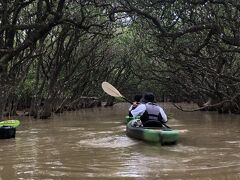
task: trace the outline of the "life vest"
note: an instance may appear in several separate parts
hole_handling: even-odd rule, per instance
[[[145,111],[141,117],[141,119],[143,123],[147,121],[159,121],[161,122],[163,118],[162,117],[161,113],[160,113],[158,105],[153,103],[146,103],[145,106],[146,106],[146,110]]]

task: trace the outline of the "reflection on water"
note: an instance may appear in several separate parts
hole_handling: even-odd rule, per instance
[[[168,113],[172,114],[174,118],[169,120],[169,126],[176,129],[185,130],[181,135],[179,143],[173,146],[162,146],[158,144],[148,144],[144,142],[128,138],[125,134],[124,116],[127,114],[128,104],[116,104],[113,108],[104,108],[86,109],[76,112],[70,112],[59,115],[55,115],[52,119],[46,120],[35,120],[25,117],[21,119],[21,126],[17,129],[16,139],[10,139],[0,140],[0,180],[19,179],[31,179],[35,180],[42,179],[54,180],[59,179],[113,179],[225,179],[240,179],[240,156],[239,152],[240,144],[240,123],[238,115],[222,115],[212,112],[202,112],[186,113],[178,111],[168,104],[163,105]]]

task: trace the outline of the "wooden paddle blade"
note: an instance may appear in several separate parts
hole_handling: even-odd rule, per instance
[[[116,97],[123,97],[119,91],[113,86],[109,83],[107,82],[103,82],[102,84],[102,88],[104,91],[105,92],[111,96]]]

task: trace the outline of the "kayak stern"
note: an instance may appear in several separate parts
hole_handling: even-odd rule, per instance
[[[159,143],[163,145],[165,145],[176,144],[179,138],[179,132],[178,130],[174,130],[162,127],[163,128],[152,128],[136,127],[135,125],[137,120],[135,119],[133,120],[132,120],[127,124],[126,131],[127,136],[129,136],[129,137],[141,140],[148,142],[155,143]]]

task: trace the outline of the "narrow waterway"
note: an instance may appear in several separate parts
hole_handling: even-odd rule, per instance
[[[150,144],[129,138],[125,134],[124,116],[127,114],[128,104],[123,103],[114,105],[112,108],[103,108],[85,109],[75,112],[67,112],[60,115],[55,115],[51,119],[45,120],[37,120],[26,117],[21,118],[21,125],[17,130],[16,139],[0,139],[0,180],[38,180],[43,179],[50,180],[95,179],[141,179],[145,180],[164,179],[213,179],[219,180],[240,179],[240,116],[234,115],[221,115],[214,112],[200,112],[188,113],[179,111],[168,104],[161,104],[172,117],[169,121],[168,125],[175,129],[184,130],[177,145],[169,146],[162,146],[158,144]]]

